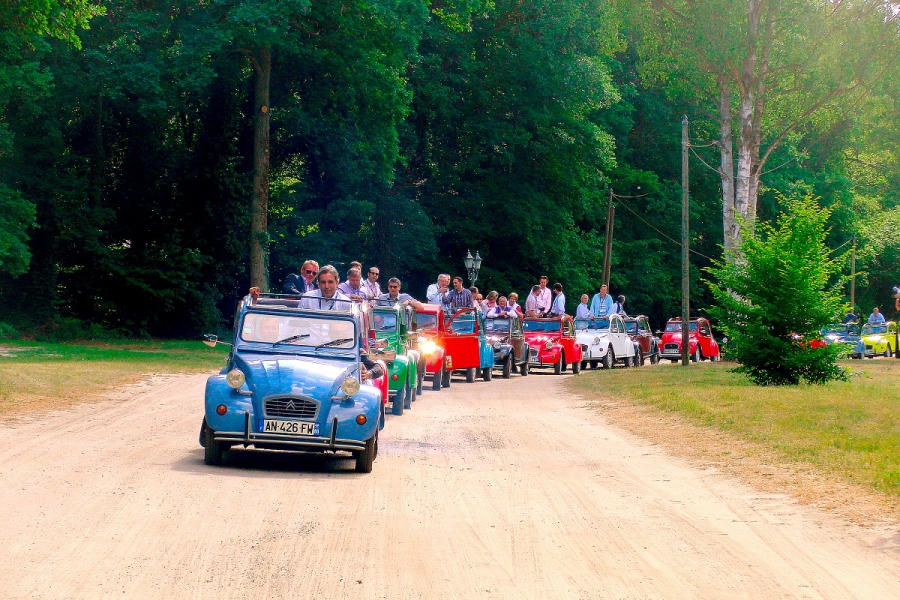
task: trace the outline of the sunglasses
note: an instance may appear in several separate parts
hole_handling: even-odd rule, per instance
[[[399,289],[399,286],[393,285],[387,287],[390,289]]]
[[[315,270],[305,270],[304,272],[307,274],[312,274],[314,275],[318,272]]]
[[[369,271],[369,274],[378,276],[379,274],[379,272],[375,271]]]

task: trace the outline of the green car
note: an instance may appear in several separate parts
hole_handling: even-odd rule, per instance
[[[373,312],[373,327],[377,347],[396,351],[396,358],[388,364],[389,396],[392,402],[392,415],[402,415],[404,410],[411,408],[411,402],[415,399],[415,395],[421,391],[421,379],[424,375],[424,369],[419,368],[424,359],[416,349],[416,314],[414,308],[384,301],[375,301]]]

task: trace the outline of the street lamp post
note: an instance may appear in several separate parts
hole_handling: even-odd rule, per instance
[[[474,258],[469,250],[467,250],[467,254],[464,259],[464,263],[470,283],[470,285],[474,285],[477,280],[482,261],[478,251],[477,250]]]

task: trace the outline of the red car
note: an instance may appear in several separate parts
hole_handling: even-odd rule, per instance
[[[530,346],[530,362],[531,368],[552,366],[555,374],[560,374],[566,369],[567,365],[572,365],[573,374],[579,372],[582,359],[583,347],[577,342],[573,318],[568,315],[563,315],[561,319],[540,318],[526,317],[523,322],[526,340]]]
[[[720,360],[720,351],[717,343],[713,336],[709,321],[704,318],[691,318],[689,322],[689,354],[693,362],[698,362],[704,359],[715,361]],[[682,322],[680,318],[675,318],[668,321],[661,338],[661,349],[660,358],[675,362],[681,359]]]
[[[442,388],[445,373],[449,383],[449,374],[452,370],[453,364],[452,358],[445,352],[444,339],[447,331],[444,312],[441,306],[436,304],[425,304],[417,312],[418,349],[425,359],[425,373],[433,374],[432,383],[432,389],[438,391]]]

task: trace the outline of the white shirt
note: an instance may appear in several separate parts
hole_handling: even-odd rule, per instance
[[[320,289],[304,294],[300,302],[300,308],[323,310],[350,311],[351,302],[350,298],[338,291],[330,298],[324,298]],[[344,302],[337,302],[334,300],[341,300]]]

